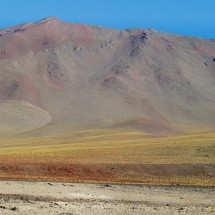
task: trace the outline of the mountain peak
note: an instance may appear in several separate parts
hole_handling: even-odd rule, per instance
[[[55,22],[60,21],[57,17],[53,16],[45,18],[44,18],[34,23],[36,24],[48,22]]]

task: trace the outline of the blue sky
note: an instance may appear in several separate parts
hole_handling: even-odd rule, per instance
[[[6,27],[26,22],[33,22],[49,16],[55,16],[62,20],[77,23],[85,23],[111,27],[120,29],[129,28],[152,28],[160,31],[207,38],[215,38],[215,0],[1,0],[0,9],[0,28]]]

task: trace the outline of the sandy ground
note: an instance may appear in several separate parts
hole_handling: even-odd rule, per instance
[[[196,214],[215,214],[215,188],[178,187],[172,186],[154,186],[132,185],[120,185],[98,184],[64,183],[36,182],[8,181],[0,181],[0,215],[25,215],[29,214],[46,215],[85,215],[95,214],[110,215],[131,214],[135,215],[146,214]]]

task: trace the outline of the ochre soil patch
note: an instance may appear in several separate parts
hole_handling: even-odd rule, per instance
[[[155,184],[198,185],[215,186],[215,165],[192,165],[188,164],[184,165],[164,164],[124,164],[103,165],[99,164],[94,165],[92,164],[87,165],[79,164],[35,163],[19,163],[15,162],[5,163],[1,162],[0,173],[0,179],[27,180],[42,180],[61,181],[74,182],[72,181],[82,182],[125,183],[134,183]]]

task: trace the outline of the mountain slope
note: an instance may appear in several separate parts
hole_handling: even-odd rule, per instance
[[[5,135],[17,134],[30,131],[37,135],[43,135],[51,133],[59,133],[64,131],[107,127],[138,128],[154,134],[164,135],[185,132],[215,130],[215,40],[211,40],[167,34],[148,29],[129,29],[121,31],[102,27],[67,23],[61,21],[53,17],[34,23],[28,23],[6,29],[0,30],[0,109],[6,107],[8,102],[15,105],[3,113],[4,117],[0,117],[0,134]],[[26,103],[32,106],[32,117],[26,109]],[[34,125],[23,128],[23,124],[26,120],[28,114],[28,123]],[[10,113],[14,112],[16,123],[15,127]]]

